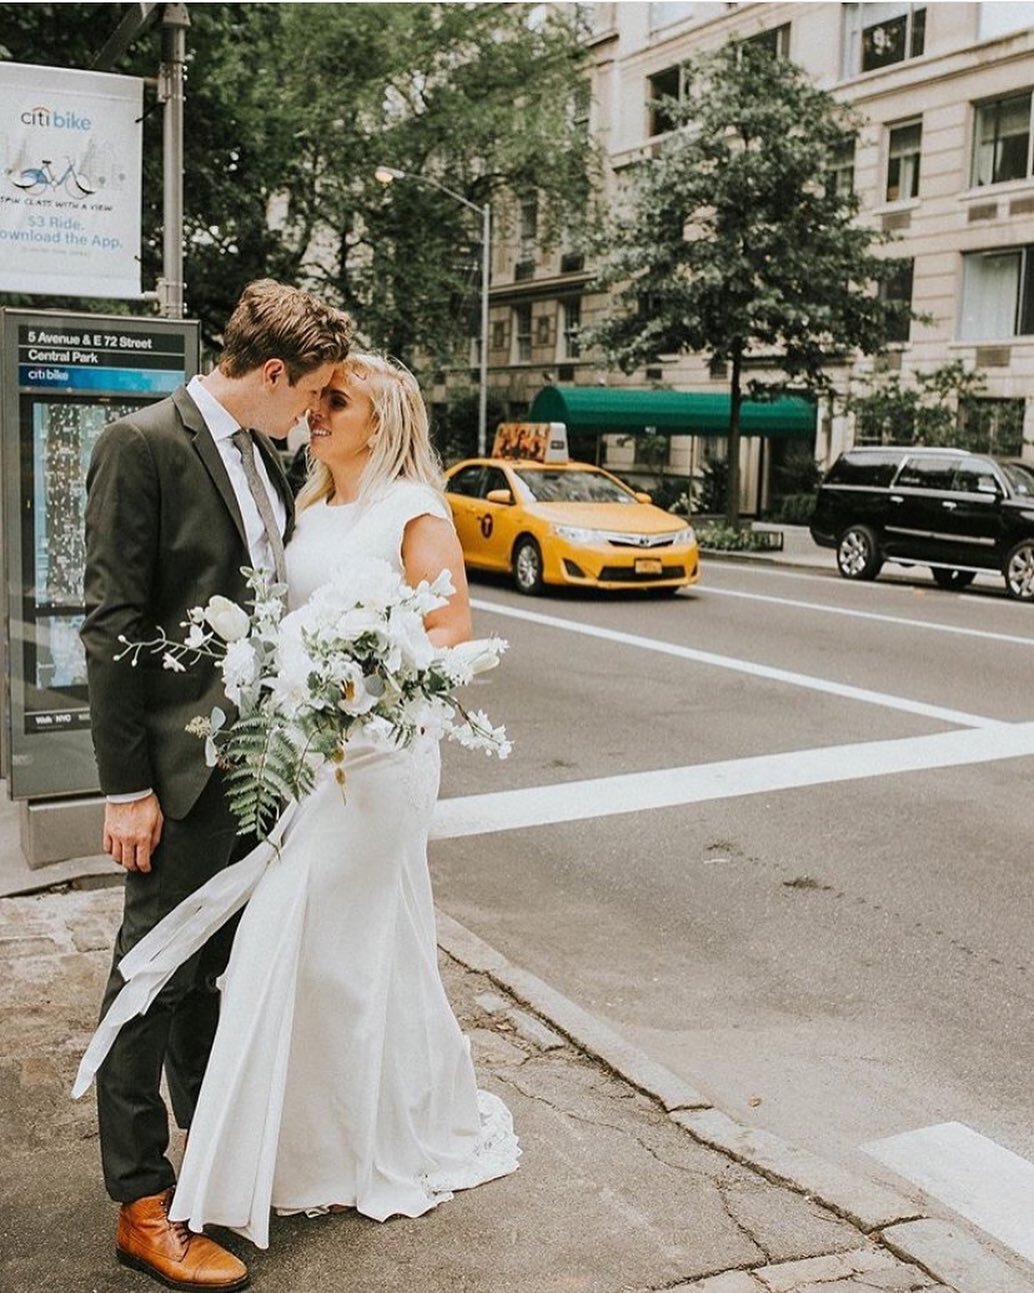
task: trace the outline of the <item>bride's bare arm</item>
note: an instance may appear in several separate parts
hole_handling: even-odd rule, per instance
[[[414,587],[424,580],[431,582],[446,568],[450,571],[455,592],[447,604],[427,616],[425,622],[431,640],[437,646],[452,646],[472,638],[472,627],[468,589],[461,546],[453,526],[442,518],[427,514],[413,519],[406,525],[402,545],[403,565],[407,582]]]

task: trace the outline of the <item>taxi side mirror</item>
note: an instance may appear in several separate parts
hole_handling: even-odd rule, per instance
[[[485,501],[496,504],[508,506],[513,504],[513,497],[512,492],[508,489],[494,489],[489,491],[485,496]]]
[[[649,492],[636,491],[634,496],[639,503],[646,504],[652,503],[652,496]]]

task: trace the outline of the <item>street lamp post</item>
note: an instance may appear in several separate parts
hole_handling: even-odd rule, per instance
[[[487,409],[489,305],[491,233],[491,209],[489,203],[479,206],[431,177],[407,172],[392,167],[380,166],[375,169],[375,178],[382,183],[389,184],[398,179],[410,179],[437,189],[480,215],[482,224],[481,314],[480,327],[478,437],[478,457],[484,457],[487,452]]]

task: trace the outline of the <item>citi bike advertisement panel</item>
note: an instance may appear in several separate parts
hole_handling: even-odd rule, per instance
[[[198,371],[198,324],[180,321],[3,310],[2,314],[3,534],[7,628],[5,761],[13,798],[88,793],[98,788],[90,735],[85,656],[78,634],[84,617],[84,592],[86,475],[93,447],[104,428],[111,422],[169,394]]]
[[[142,80],[118,75],[0,62],[0,291],[100,298],[135,298],[141,295],[140,270],[142,154]]]

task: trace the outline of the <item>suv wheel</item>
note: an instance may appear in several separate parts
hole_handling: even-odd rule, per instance
[[[870,528],[862,525],[851,526],[841,537],[837,549],[837,564],[841,575],[846,578],[857,580],[872,580],[878,575],[883,563],[878,551],[876,536]]]
[[[1024,601],[1034,601],[1034,541],[1028,539],[1020,542],[1008,553],[1003,569],[1007,590],[1011,597]]]
[[[964,570],[944,568],[932,568],[932,574],[935,581],[940,588],[951,591],[961,591],[970,585],[975,577],[975,572]]]
[[[543,585],[543,563],[540,547],[533,538],[526,536],[519,540],[514,551],[512,571],[514,584],[518,591],[527,595],[536,595],[541,593]]]

